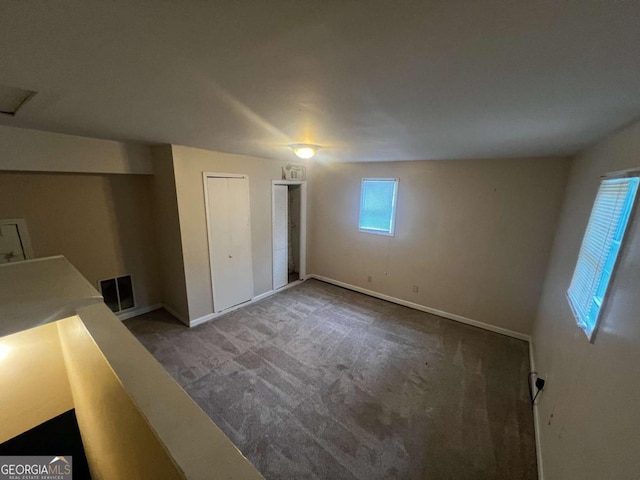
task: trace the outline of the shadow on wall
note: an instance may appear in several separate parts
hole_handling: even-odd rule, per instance
[[[96,288],[99,280],[129,273],[133,275],[137,306],[158,304],[161,298],[159,284],[159,259],[153,218],[152,175],[142,175],[0,172],[0,218],[24,218],[27,222],[35,257],[43,257],[63,254]]]
[[[160,287],[160,261],[157,240],[154,210],[152,177],[145,175],[126,176],[122,175],[108,175],[105,187],[108,191],[110,222],[113,233],[114,248],[119,265],[119,274],[132,274],[136,306],[144,306],[157,304],[161,302]]]

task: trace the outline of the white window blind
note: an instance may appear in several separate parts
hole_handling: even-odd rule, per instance
[[[398,179],[392,178],[363,178],[361,186],[361,195],[359,225],[359,230],[365,232],[393,236],[395,227],[395,217],[397,193]]]
[[[639,177],[606,179],[602,181],[589,219],[570,286],[567,293],[568,300],[579,325],[591,340],[596,329],[600,313],[615,266],[625,232],[634,203],[639,183]]]

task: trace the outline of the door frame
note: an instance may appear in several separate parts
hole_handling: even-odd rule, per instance
[[[216,314],[222,312],[216,305],[215,296],[216,298],[216,293],[214,275],[214,271],[212,263],[213,259],[211,237],[210,232],[210,228],[208,184],[207,179],[210,178],[239,178],[246,179],[249,183],[249,213],[250,235],[252,238],[251,223],[251,211],[250,204],[251,200],[250,187],[250,180],[248,175],[244,174],[225,173],[207,172],[203,172],[203,183],[205,207],[205,214],[207,237],[209,260],[210,277],[212,288],[212,298],[213,312]],[[253,242],[251,237],[251,248],[249,253],[251,256],[251,264],[253,270]],[[255,295],[255,284],[252,270],[252,290],[254,290],[252,294],[252,299]]]
[[[279,185],[299,185],[301,190],[300,194],[300,266],[299,279],[303,281],[306,277],[307,249],[307,180],[298,181],[288,180],[272,180],[271,197],[272,208],[271,227],[271,250],[272,270],[271,274],[272,284],[272,290],[275,290],[273,283],[273,239],[274,233],[273,229],[274,207],[273,198],[274,186]],[[290,284],[287,284],[277,290],[285,288]]]

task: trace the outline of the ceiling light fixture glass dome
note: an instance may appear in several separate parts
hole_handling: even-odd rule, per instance
[[[320,148],[319,146],[310,144],[293,144],[289,146],[297,156],[302,159],[308,159],[313,157],[317,152]]]

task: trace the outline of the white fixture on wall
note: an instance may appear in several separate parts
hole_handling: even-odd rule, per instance
[[[306,159],[312,158],[316,154],[320,148],[318,145],[308,144],[293,144],[289,146],[299,158]]]
[[[306,168],[301,165],[292,164],[288,164],[283,167],[283,180],[298,181],[302,181],[306,180]]]

